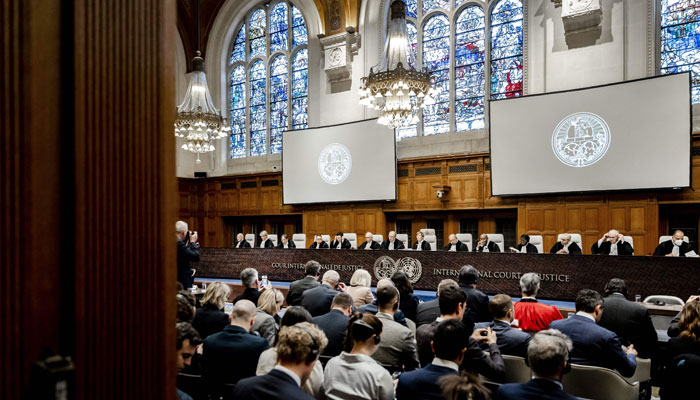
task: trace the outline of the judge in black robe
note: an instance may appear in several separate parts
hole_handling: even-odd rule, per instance
[[[367,232],[365,236],[366,241],[361,244],[358,248],[360,250],[366,250],[370,249],[372,250],[376,250],[380,248],[380,244],[374,241],[373,239],[373,235],[371,232]]]
[[[449,241],[448,243],[444,248],[445,251],[468,251],[468,246],[464,243],[458,240],[455,234],[450,234],[449,237]],[[452,249],[454,245],[454,250],[452,250]]]
[[[575,255],[581,255],[582,251],[580,247],[574,242],[570,242],[567,249],[568,250],[568,254]],[[560,242],[555,243],[555,245],[551,248],[550,252],[551,254],[555,254],[566,247],[563,245],[560,240]],[[560,254],[564,254],[566,253],[562,253]]]
[[[430,244],[426,241],[424,239],[424,235],[423,233],[419,231],[416,235],[417,240],[412,247],[413,250],[418,250],[420,245],[420,250],[423,251],[430,251],[432,250]]]
[[[251,245],[244,239],[244,235],[241,233],[240,232],[237,236],[237,240],[235,246],[234,244],[234,248],[251,248]]]
[[[619,233],[618,231],[613,229],[604,235],[600,240],[593,244],[591,250],[593,254],[609,255],[613,244],[617,244],[617,255],[624,255],[629,256],[633,255],[634,249],[629,243],[624,241],[624,236]]]
[[[313,242],[309,248],[310,249],[328,249],[329,247],[328,243],[324,241],[323,240],[321,235],[316,235],[315,237],[315,241]]]
[[[536,246],[529,243],[530,239],[529,235],[525,234],[523,234],[520,238],[520,242],[516,247],[518,251],[518,252],[522,252],[523,245],[526,249],[526,253],[539,253],[539,252]]]
[[[280,241],[277,246],[277,248],[281,248],[281,249],[285,248],[285,244],[287,245],[286,248],[291,249],[296,248],[294,241],[289,240],[287,234],[282,234]]]
[[[475,252],[484,252],[484,249],[488,249],[488,252],[501,252],[500,247],[496,243],[489,241],[488,234],[481,234],[479,241],[474,249]]]
[[[338,233],[335,237],[335,239],[331,242],[330,247],[332,249],[351,249],[352,247],[350,241],[345,238],[342,232],[338,232]]]
[[[692,250],[689,244],[683,240],[683,233],[681,232],[678,238],[675,232],[674,236],[669,240],[663,242],[658,245],[655,250],[653,254],[655,256],[673,256],[674,247],[678,247],[678,252],[677,256],[681,257],[685,257],[685,254]],[[679,240],[681,244],[678,246],[673,242]]]
[[[388,235],[388,239],[384,241],[381,245],[381,248],[385,250],[389,250],[390,249],[390,245],[393,239],[393,246],[392,250],[397,250],[404,249],[405,247],[404,243],[400,240],[396,238],[396,232],[394,231],[390,231]]]

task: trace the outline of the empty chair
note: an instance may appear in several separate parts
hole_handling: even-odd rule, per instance
[[[575,233],[569,233],[569,234],[571,237],[571,242],[576,243],[582,250],[583,248],[581,234]],[[563,234],[559,234],[557,238],[557,241],[561,241],[561,238]]]
[[[435,229],[434,229],[422,228],[424,229],[420,229],[420,232],[427,236],[428,235],[435,235]]]
[[[467,245],[468,249],[468,251],[472,252],[473,239],[471,234],[469,233],[457,233],[456,236],[458,240]]]
[[[351,244],[351,248],[356,249],[357,247],[357,234],[355,233],[344,233],[344,238],[348,240]]]
[[[502,253],[504,250],[504,238],[503,234],[489,233],[487,233],[489,240],[490,241],[496,243],[499,247]]]
[[[650,380],[651,368],[651,359],[636,358],[637,365],[633,377],[625,378],[628,382],[632,383],[637,382],[645,382]]]
[[[270,239],[275,247],[277,246],[278,242],[278,235],[276,234],[268,234],[268,239]]]
[[[668,305],[680,305],[682,306],[686,304],[682,299],[675,296],[665,295],[652,295],[647,297],[642,301],[645,303],[649,303],[654,304],[657,302],[663,302]]]
[[[297,248],[306,248],[306,235],[303,233],[296,233],[292,235],[292,240]]]
[[[378,242],[380,245],[384,240],[383,235],[379,234],[373,234],[373,241]]]
[[[198,400],[207,398],[205,384],[201,375],[195,375],[180,373],[178,373],[177,378],[177,388],[183,392],[191,396],[193,399]]]
[[[397,239],[402,241],[406,249],[410,248],[409,243],[409,239],[407,234],[398,234],[397,232],[396,237]]]
[[[672,236],[669,235],[659,236],[659,244],[672,239]],[[684,236],[683,239],[686,243],[689,243],[689,239],[688,236]]]
[[[536,247],[538,251],[538,253],[543,253],[544,251],[543,243],[543,239],[542,235],[529,235],[530,239],[530,243]]]
[[[632,236],[624,235],[624,241],[629,243],[632,247],[634,250],[634,241]],[[633,254],[634,256],[634,251]]]
[[[630,383],[616,371],[609,369],[600,367],[572,364],[572,368],[570,372],[564,375],[562,383],[565,392],[578,397],[599,400],[637,400],[639,395],[639,382]]]
[[[436,251],[437,247],[437,239],[435,235],[427,235],[427,233],[424,237],[424,240],[429,243],[429,244],[431,247],[431,251]]]
[[[249,243],[251,247],[255,247],[255,235],[251,233],[245,235],[245,241]]]
[[[327,243],[330,248],[331,239],[330,235],[320,235],[322,236],[322,240]]]
[[[504,383],[523,383],[527,382],[531,379],[532,375],[531,369],[525,362],[524,358],[510,355],[502,355],[505,367],[505,377]]]

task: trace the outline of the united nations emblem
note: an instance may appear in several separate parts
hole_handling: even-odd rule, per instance
[[[554,130],[552,137],[552,148],[555,155],[565,165],[573,167],[587,167],[602,159],[609,147],[611,139],[610,129],[605,121],[596,114],[585,112],[579,112],[568,116],[561,121]]]
[[[381,256],[375,261],[374,268],[374,275],[378,280],[386,278],[389,279],[396,271],[396,265],[394,261],[391,257],[387,256]]]
[[[396,269],[404,272],[407,276],[410,282],[414,284],[419,281],[422,275],[422,267],[421,263],[417,259],[409,257],[405,257],[396,261]]]
[[[318,171],[322,179],[327,183],[333,185],[340,184],[349,176],[352,166],[352,157],[347,147],[339,143],[333,143],[328,145],[320,152],[318,160]]]

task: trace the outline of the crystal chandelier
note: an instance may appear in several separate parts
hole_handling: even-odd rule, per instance
[[[197,154],[196,164],[201,164],[200,154],[215,151],[214,141],[228,136],[231,127],[226,125],[226,120],[214,106],[208,89],[204,67],[204,61],[199,50],[193,60],[193,71],[189,75],[188,87],[184,100],[178,107],[177,118],[175,124],[175,136],[185,138],[185,143],[181,148]]]
[[[406,6],[403,0],[394,0],[391,6],[391,18],[388,35],[381,63],[376,74],[371,67],[369,76],[363,77],[359,92],[361,104],[378,110],[380,114],[378,123],[395,128],[411,125],[418,122],[418,110],[424,107],[435,103],[434,97],[439,93],[431,84],[430,73],[409,69],[409,60],[415,60],[408,41],[405,15]]]

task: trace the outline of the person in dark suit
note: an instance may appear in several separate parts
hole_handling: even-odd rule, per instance
[[[568,359],[572,346],[571,339],[555,329],[541,331],[534,335],[528,347],[528,359],[533,378],[525,383],[510,383],[500,385],[496,394],[496,400],[573,400],[578,399],[564,392],[561,382],[568,369]]]
[[[256,307],[249,300],[241,300],[234,305],[231,315],[231,323],[223,331],[209,336],[204,342],[202,364],[204,381],[215,391],[220,391],[223,384],[235,384],[241,379],[255,375],[258,359],[261,353],[269,347],[266,340],[249,332],[255,321]]]
[[[193,278],[190,266],[190,262],[199,262],[199,244],[197,243],[198,237],[197,232],[189,232],[187,223],[183,221],[177,221],[176,224],[177,248],[177,280],[182,284],[184,289],[188,289],[192,287]]]
[[[332,249],[351,249],[352,247],[350,241],[345,238],[343,232],[338,232],[335,237],[333,241],[331,242],[330,247]]]
[[[567,233],[561,234],[561,238],[550,250],[550,254],[564,254],[581,255],[582,251],[580,247],[575,243],[571,241],[571,235]]]
[[[259,288],[258,273],[255,269],[251,268],[247,268],[241,271],[240,277],[242,285],[245,288],[243,293],[235,298],[233,301],[234,306],[238,301],[246,299],[250,301],[256,305],[261,294]]]
[[[514,317],[513,303],[510,296],[503,294],[497,294],[489,301],[489,308],[494,318],[493,322],[483,322],[475,325],[475,329],[490,328],[496,333],[497,339],[497,344],[502,354],[517,356],[527,358],[527,348],[531,338],[529,334],[518,329],[511,327]]]
[[[373,302],[359,307],[358,311],[363,314],[367,313],[369,314],[376,315],[378,311],[378,306],[377,301],[375,298]],[[394,321],[395,321],[408,328],[408,324],[404,314],[401,310],[397,310],[394,314]],[[393,286],[393,282],[387,278],[383,278],[378,281],[376,285],[376,290],[386,286]]]
[[[429,324],[435,321],[440,316],[439,299],[441,291],[448,287],[453,287],[459,289],[459,285],[453,279],[444,279],[439,284],[436,292],[437,298],[429,301],[418,304],[416,318],[417,319],[416,324],[419,327],[425,324]]]
[[[500,247],[495,243],[490,241],[487,234],[481,234],[477,245],[474,249],[475,252],[501,252]]]
[[[413,293],[414,289],[405,272],[400,270],[391,275],[391,280],[399,292],[400,296],[399,308],[409,320],[416,322],[417,307],[420,301]]]
[[[677,230],[673,234],[671,239],[660,243],[656,248],[653,254],[655,256],[685,257],[685,254],[691,251],[689,243],[685,242],[684,239],[685,235],[684,235],[683,231]]]
[[[444,250],[449,251],[468,251],[468,246],[464,243],[458,240],[455,234],[450,234],[449,237],[449,242],[444,248]]]
[[[421,369],[400,374],[396,392],[398,400],[419,399],[443,399],[442,393],[438,379],[446,375],[459,375],[459,367],[463,362],[468,345],[469,333],[459,319],[448,319],[439,323],[435,332],[431,346],[434,351],[434,357],[431,362]]]
[[[308,380],[320,355],[328,342],[324,334],[314,325],[307,322],[302,322],[295,325],[286,327],[280,331],[277,347],[278,353],[278,363],[268,374],[240,380],[235,388],[233,398],[244,400],[275,400],[279,399],[308,400],[314,399],[300,388]]]
[[[336,271],[330,270],[325,272],[322,278],[321,285],[307,290],[302,293],[301,304],[313,317],[325,314],[330,311],[332,302],[335,295],[346,290],[345,283],[339,282],[340,278]]]
[[[466,294],[457,286],[445,286],[441,291],[441,296],[437,299],[439,307],[439,314],[437,318],[429,323],[419,326],[416,331],[416,335],[417,349],[420,365],[424,367],[430,363],[434,356],[431,344],[436,330],[440,322],[450,319],[456,319],[461,321],[466,309]]]
[[[305,264],[305,275],[303,279],[297,280],[291,283],[289,289],[286,299],[287,304],[290,306],[300,306],[303,292],[321,285],[318,281],[321,265],[317,261],[311,260]]]
[[[638,353],[640,358],[651,358],[655,351],[658,338],[647,308],[639,304],[627,300],[627,289],[624,280],[613,277],[605,287],[604,310],[599,325],[617,334],[622,344],[626,346],[633,344]]]
[[[237,236],[236,243],[233,248],[251,248],[251,244],[246,241],[243,233],[238,233]]]
[[[282,234],[280,240],[280,241],[277,246],[277,248],[284,249],[290,248],[291,249],[296,248],[294,241],[289,240],[288,235],[286,234]]]
[[[375,242],[373,239],[373,234],[370,232],[366,232],[365,237],[366,240],[357,248],[360,250],[376,250],[380,248],[381,247],[379,243]]]
[[[417,232],[416,235],[416,242],[412,247],[413,250],[426,251],[431,251],[431,247],[429,243],[424,240],[424,236],[423,232]]]
[[[489,300],[487,295],[476,289],[478,278],[478,271],[472,265],[465,265],[460,268],[459,275],[459,286],[464,291],[467,296],[467,312],[465,312],[463,320],[467,329],[473,328],[474,324],[480,322],[489,322],[493,319],[489,310]]]
[[[624,235],[620,234],[618,230],[612,229],[607,233],[603,235],[603,237],[593,244],[591,250],[592,254],[611,255],[619,255],[632,256],[634,252],[633,248],[629,243],[624,240]]]
[[[226,284],[217,281],[209,284],[202,299],[202,306],[197,309],[192,325],[199,333],[201,338],[204,339],[213,334],[221,331],[230,324],[229,316],[224,311],[225,303],[230,294],[230,287]]]
[[[525,234],[523,234],[520,238],[520,242],[516,247],[518,252],[525,253],[539,253],[539,252],[536,246],[530,243],[530,239],[529,235]],[[524,247],[525,251],[522,251]]]
[[[391,230],[388,234],[388,238],[381,244],[381,248],[385,250],[398,250],[405,249],[404,243],[400,240],[396,238],[396,232]]]
[[[327,249],[329,248],[328,243],[324,241],[321,235],[315,235],[314,240],[314,242],[310,245],[309,249]]]
[[[274,244],[271,239],[268,238],[268,234],[266,230],[262,230],[259,234],[261,241],[259,247],[262,248],[274,248]]]
[[[189,322],[178,322],[176,325],[176,349],[177,371],[179,373],[191,365],[191,362],[196,352],[196,347],[202,342],[197,332]],[[177,400],[191,400],[193,397],[177,388]]]
[[[596,366],[617,370],[623,377],[630,377],[635,373],[637,352],[631,344],[625,352],[617,335],[612,331],[597,325],[603,311],[603,300],[598,292],[588,289],[579,290],[576,300],[576,315],[561,320],[553,321],[550,325],[550,329],[556,329],[567,335],[573,341],[573,349],[571,353],[571,363]]]
[[[349,318],[352,311],[354,301],[350,295],[346,293],[338,293],[334,298],[329,312],[323,315],[319,316],[313,318],[313,323],[317,325],[324,333],[328,339],[328,343],[322,355],[333,357],[338,355],[342,352]]]

